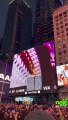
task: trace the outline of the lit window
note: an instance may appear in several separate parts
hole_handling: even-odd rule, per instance
[[[68,13],[65,11],[62,13],[65,15]]]
[[[61,46],[58,46],[58,49],[61,49]]]
[[[58,42],[60,39],[60,37],[57,37]]]

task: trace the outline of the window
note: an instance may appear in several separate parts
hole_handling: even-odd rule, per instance
[[[68,23],[66,23],[65,26],[68,26]]]
[[[57,19],[58,18],[58,14],[55,18]]]
[[[64,43],[63,48],[66,48],[66,44],[65,45]]]
[[[64,22],[67,22],[67,19],[64,19]]]
[[[68,56],[66,54],[64,57],[64,60],[68,60]]]
[[[68,36],[68,32],[66,35]]]
[[[68,43],[68,39],[67,37],[67,41]]]
[[[63,15],[66,15],[68,13],[65,11],[64,10]]]
[[[63,50],[64,54],[68,53],[67,52],[67,50]]]
[[[66,28],[66,31],[68,31],[68,28]]]
[[[62,34],[62,38],[66,37],[64,36],[66,35]]]
[[[58,46],[58,49],[61,49],[61,46]]]
[[[62,52],[60,50],[58,54],[61,55],[62,55]]]
[[[64,33],[64,30],[61,30],[61,33]]]
[[[59,57],[59,61],[62,61],[62,57]]]
[[[61,14],[60,12],[59,17],[62,17],[62,13]]]
[[[62,44],[65,44],[65,39],[62,39]]]
[[[61,42],[59,39],[57,43],[60,44]]]
[[[64,19],[62,18],[64,17],[60,17],[60,20]]]
[[[56,19],[56,23],[58,20],[59,19]]]
[[[59,30],[59,27],[57,27],[56,30]]]
[[[60,37],[57,37],[58,42],[60,39]]]
[[[56,26],[60,25],[58,24],[60,23],[56,23]]]
[[[58,31],[57,34],[58,35],[61,33]]]
[[[67,15],[64,15],[64,17],[67,17]]]
[[[68,64],[68,62],[65,62],[65,64]]]
[[[60,26],[62,30],[63,26],[64,25]]]
[[[60,21],[60,24],[63,24],[63,21]]]

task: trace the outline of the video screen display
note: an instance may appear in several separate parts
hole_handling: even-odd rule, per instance
[[[0,60],[0,92],[2,95],[2,97],[7,97],[9,93],[10,82],[10,78],[12,71],[12,63],[8,63],[2,60]]]
[[[61,65],[56,67],[57,75],[58,82],[58,86],[68,86],[68,64],[64,64],[66,65]]]
[[[10,80],[11,81],[10,84],[10,88],[18,87],[23,86],[27,86],[27,91],[37,90],[41,90],[47,86],[50,86],[52,89],[56,83],[56,79],[55,76],[56,72],[55,67],[55,58],[54,49],[54,45],[53,41],[51,41],[49,42],[43,43],[43,44],[27,50],[25,50],[19,53],[14,55],[13,64],[12,70],[12,74]]]
[[[31,104],[33,101],[33,97],[16,97],[15,100],[15,102],[20,102],[27,105]]]
[[[0,79],[10,81],[10,77],[12,72],[12,63],[8,63],[4,61],[0,61]]]

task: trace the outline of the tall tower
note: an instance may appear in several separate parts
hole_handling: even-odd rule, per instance
[[[31,47],[31,41],[32,25],[32,13],[30,8],[26,2],[21,0],[12,0],[9,4],[9,6],[7,18],[5,29],[3,38],[2,43],[2,48],[1,48],[3,53],[9,56],[9,59],[11,59],[13,55],[14,54],[23,50],[27,49]]]
[[[62,5],[60,1],[61,0],[36,0],[36,20],[34,34],[34,38],[35,36],[34,41],[35,45],[36,45],[48,40],[53,40],[54,39],[53,28],[53,19],[52,18],[53,10],[57,8]]]

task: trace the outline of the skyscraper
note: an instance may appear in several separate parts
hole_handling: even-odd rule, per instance
[[[36,0],[36,20],[34,32],[34,41],[35,45],[36,45],[48,40],[53,40],[54,39],[53,26],[53,19],[52,18],[53,10],[57,8],[62,5],[60,1],[61,0]]]
[[[3,38],[2,42],[2,46],[1,49],[4,54],[8,55],[10,59],[12,58],[13,54],[14,54],[23,50],[27,49],[31,47],[31,41],[32,25],[32,13],[30,8],[26,2],[21,0],[12,0],[9,5],[8,13],[7,18],[5,29]]]

